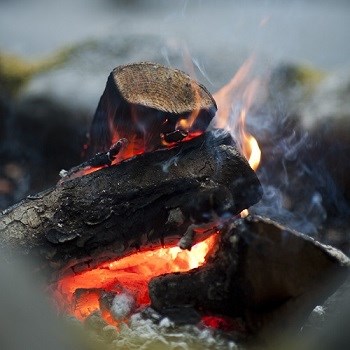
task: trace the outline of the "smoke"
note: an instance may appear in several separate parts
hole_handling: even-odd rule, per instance
[[[296,94],[297,86],[294,91],[289,90],[287,95],[283,95],[280,90],[273,89],[269,91],[269,98],[264,102],[265,106],[258,106],[248,117],[249,123],[248,128],[257,138],[262,151],[262,161],[257,171],[258,176],[262,184],[264,191],[263,200],[252,208],[251,212],[273,218],[299,231],[310,235],[317,236],[323,231],[329,229],[329,225],[343,221],[347,218],[350,212],[349,204],[344,197],[343,190],[335,181],[327,158],[329,152],[333,152],[335,147],[326,143],[320,134],[311,134],[301,126],[298,111],[291,106],[297,102]],[[274,84],[269,84],[271,89]]]
[[[229,130],[243,153],[249,159],[249,154],[244,147],[247,142],[246,133],[252,134],[257,140],[262,153],[261,162],[256,172],[263,187],[264,193],[262,200],[250,209],[250,213],[269,217],[298,231],[319,238],[323,233],[332,229],[335,225],[344,227],[350,212],[349,202],[345,199],[342,187],[335,181],[333,168],[329,161],[334,153],[335,158],[344,151],[337,152],[337,142],[330,143],[326,141],[327,134],[311,133],[302,126],[301,103],[309,92],[299,80],[299,69],[292,65],[280,65],[272,70],[256,57],[247,59],[227,85],[214,94],[218,105],[218,112],[212,124]]]

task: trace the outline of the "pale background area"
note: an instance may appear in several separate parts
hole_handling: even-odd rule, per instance
[[[292,0],[288,1],[262,0],[237,1],[217,0],[170,1],[152,0],[148,1],[78,0],[49,1],[45,0],[1,0],[0,5],[0,49],[19,54],[30,55],[46,54],[59,47],[89,38],[96,38],[107,35],[120,36],[128,34],[153,34],[160,35],[168,39],[175,38],[184,42],[192,49],[203,51],[216,51],[218,55],[225,55],[225,50],[230,47],[245,48],[249,51],[262,51],[277,60],[283,59],[294,60],[315,65],[320,68],[331,69],[341,68],[349,63],[350,47],[350,1],[345,0],[331,1],[308,1]]]

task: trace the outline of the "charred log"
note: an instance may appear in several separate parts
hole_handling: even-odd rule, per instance
[[[188,133],[204,132],[215,114],[217,107],[213,98],[206,88],[192,79],[182,71],[163,66],[155,63],[141,62],[116,67],[108,77],[107,84],[98,104],[91,127],[88,155],[92,156],[98,152],[105,152],[115,141],[124,138],[130,142],[124,153],[124,158],[145,151],[149,152],[163,147],[162,142],[171,143],[184,139]]]
[[[254,333],[274,330],[299,329],[315,306],[320,305],[345,279],[348,273],[349,260],[344,254],[329,246],[325,246],[308,237],[280,225],[270,220],[257,217],[249,217],[239,220],[224,229],[217,247],[210,255],[207,262],[203,267],[184,273],[176,273],[159,276],[149,282],[149,292],[153,307],[160,311],[171,307],[190,306],[203,313],[212,313],[242,319],[247,329]]]
[[[3,212],[0,218],[0,245],[6,249],[15,248],[32,256],[38,256],[51,274],[72,268],[76,271],[88,268],[108,259],[126,255],[136,250],[149,249],[161,244],[176,243],[186,231],[189,225],[195,221],[200,221],[197,216],[194,220],[196,203],[214,203],[206,208],[208,215],[216,216],[225,210],[231,215],[236,214],[258,201],[261,196],[261,186],[255,174],[246,161],[238,152],[234,145],[232,138],[227,133],[210,132],[170,149],[146,153],[114,166],[105,168],[85,176],[66,181],[47,191],[30,197],[13,207]],[[212,198],[220,198],[220,203],[213,202]],[[204,235],[194,240],[205,239]]]

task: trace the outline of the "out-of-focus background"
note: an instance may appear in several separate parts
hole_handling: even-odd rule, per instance
[[[262,51],[277,60],[284,59],[311,63],[321,68],[332,69],[347,65],[350,52],[348,43],[350,38],[349,27],[349,2],[345,0],[314,0],[309,1],[301,0],[282,1],[270,0],[229,1],[225,0],[212,1],[202,0],[169,2],[164,0],[103,0],[99,1],[89,0],[62,1],[58,2],[41,0],[2,0],[0,13],[1,33],[0,43],[2,50],[7,50],[17,54],[34,57],[40,55],[48,54],[69,44],[75,44],[88,39],[105,39],[109,37],[124,40],[133,35],[141,37],[150,35],[160,39],[179,41],[193,49],[198,49],[203,61],[211,53],[221,49],[221,55],[226,56],[229,49],[236,51],[244,49]],[[128,45],[133,46],[130,40]]]

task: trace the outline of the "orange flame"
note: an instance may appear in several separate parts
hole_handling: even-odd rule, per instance
[[[246,119],[253,102],[261,83],[258,79],[250,79],[249,75],[251,71],[254,61],[254,57],[251,57],[246,60],[228,84],[219,90],[214,96],[218,106],[218,112],[214,121],[215,127],[226,129],[235,136],[240,146],[242,152],[248,161],[249,165],[253,170],[257,170],[261,159],[261,151],[257,141],[246,129]],[[240,213],[241,218],[250,215],[247,208]]]
[[[101,309],[100,300],[101,292],[111,292],[116,293],[120,292],[120,287],[132,292],[137,305],[149,304],[148,283],[152,277],[171,272],[183,272],[201,266],[205,261],[205,256],[215,243],[217,235],[213,235],[204,241],[193,246],[190,252],[176,247],[159,248],[155,250],[136,253],[124,258],[102,264],[96,268],[75,275],[61,278],[54,287],[54,296],[61,307],[81,320],[97,309]],[[259,167],[261,152],[257,141],[246,129],[246,119],[255,97],[260,84],[259,79],[250,79],[249,75],[253,65],[254,60],[251,56],[241,67],[227,85],[214,94],[218,107],[218,111],[213,123],[215,127],[229,130],[239,142],[242,153],[247,159],[251,167],[255,170]],[[186,130],[190,128],[198,116],[199,108],[195,108],[193,113],[186,119],[181,119],[176,126]],[[143,146],[137,148],[132,141],[127,151],[129,156],[144,152]],[[112,316],[104,311],[103,315],[108,322],[113,323]],[[194,86],[195,104],[199,103],[199,92]],[[249,215],[247,209],[241,212],[242,217]]]
[[[238,89],[240,89],[246,80],[247,76],[251,69],[254,61],[253,57],[251,57],[243,63],[243,64],[230,81],[230,82],[221,88],[220,90],[213,94],[213,96],[218,106],[218,110],[215,119],[215,126],[218,128],[229,128],[231,123],[230,118],[232,105],[235,99],[235,94]]]
[[[214,121],[215,127],[222,128],[229,130],[232,134],[236,134],[236,139],[240,142],[241,151],[248,161],[253,170],[257,169],[260,163],[261,153],[257,140],[246,130],[246,118],[254,100],[254,98],[260,85],[260,81],[256,78],[250,80],[249,74],[251,71],[254,61],[254,57],[250,57],[248,60],[247,59],[227,85],[226,85],[213,95],[218,105],[218,111]],[[237,108],[239,112],[237,116]]]
[[[145,305],[150,303],[148,292],[148,283],[152,277],[167,273],[188,271],[202,265],[205,261],[205,257],[210,249],[214,246],[217,235],[213,235],[205,240],[193,246],[191,251],[182,250],[178,247],[170,247],[136,253],[120,259],[104,263],[93,269],[85,271],[75,275],[66,276],[61,278],[54,287],[54,296],[58,303],[60,308],[69,313],[73,314],[79,319],[83,319],[88,316],[91,312],[101,309],[99,300],[101,291],[106,292],[110,291],[114,292],[121,288],[131,292],[135,299],[136,305]],[[111,323],[111,316],[103,312],[104,317]]]
[[[238,130],[239,130],[241,146],[243,155],[247,158],[249,164],[253,170],[257,169],[259,165],[261,156],[261,151],[258,145],[257,141],[251,134],[246,131],[246,121],[247,113],[251,106],[255,95],[258,88],[259,84],[258,80],[254,80],[250,83],[249,83],[243,95],[244,106],[241,110],[238,122]]]

